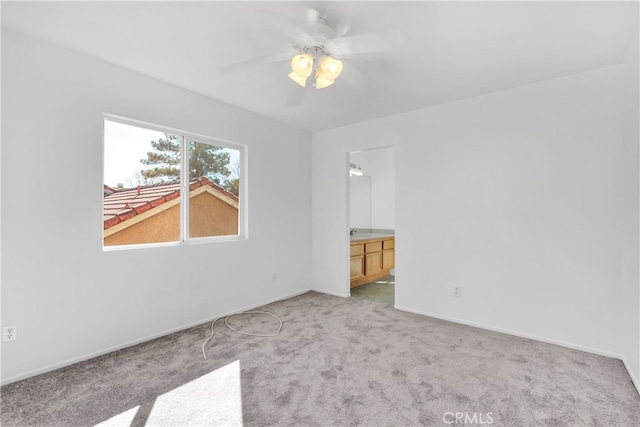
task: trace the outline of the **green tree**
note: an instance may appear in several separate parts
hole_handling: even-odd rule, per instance
[[[239,195],[240,185],[240,163],[238,159],[233,165],[229,165],[228,168],[230,170],[230,174],[227,178],[224,184],[225,189],[233,194],[237,196]]]
[[[151,141],[151,145],[154,150],[147,153],[147,158],[140,160],[142,164],[152,167],[141,171],[142,176],[149,181],[163,182],[180,178],[180,153],[181,137],[165,133],[158,141]],[[224,148],[189,140],[188,150],[189,156],[189,178],[193,179],[205,176],[218,184],[226,181],[231,172],[227,166],[230,162],[230,157],[228,152],[223,151]]]

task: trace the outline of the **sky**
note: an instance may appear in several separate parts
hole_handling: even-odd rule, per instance
[[[156,131],[111,121],[105,119],[104,136],[104,151],[103,176],[104,184],[114,188],[120,183],[127,187],[133,187],[138,185],[138,171],[152,167],[141,164],[140,160],[147,157],[147,152],[152,151],[151,141],[155,141],[164,136],[163,132]],[[239,150],[225,149],[230,155],[232,165],[239,159]]]

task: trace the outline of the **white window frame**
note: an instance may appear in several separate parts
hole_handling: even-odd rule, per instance
[[[244,240],[248,239],[248,216],[247,212],[248,188],[248,172],[247,167],[248,149],[246,145],[155,124],[110,114],[103,114],[102,158],[102,180],[104,185],[104,173],[105,123],[108,121],[147,129],[160,132],[167,133],[181,137],[180,168],[180,240],[172,242],[146,243],[108,246],[104,246],[104,231],[101,238],[103,251],[112,251],[134,249],[154,248],[159,247],[221,242]],[[190,190],[188,144],[189,140],[239,151],[240,173],[240,184],[238,200],[238,235],[194,237],[189,237],[189,198]],[[101,211],[104,212],[104,203]]]

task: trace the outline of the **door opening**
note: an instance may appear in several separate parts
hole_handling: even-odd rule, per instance
[[[352,297],[367,299],[395,306],[395,253],[396,249],[395,234],[395,150],[393,146],[349,153],[349,218],[350,244],[349,253],[350,275],[350,292]]]

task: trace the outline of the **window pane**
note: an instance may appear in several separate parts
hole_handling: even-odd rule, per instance
[[[239,225],[240,154],[239,150],[231,149],[197,141],[189,141],[190,194],[189,199],[189,237],[202,237],[238,235]]]
[[[182,137],[143,128],[105,120],[104,135],[104,194],[103,198],[104,246],[173,242],[180,240],[180,148]]]

